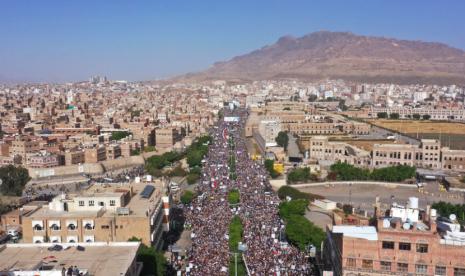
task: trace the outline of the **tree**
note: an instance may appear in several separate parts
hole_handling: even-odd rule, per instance
[[[234,252],[238,252],[238,245],[241,240],[242,240],[243,230],[243,226],[240,217],[236,215],[232,219],[229,228],[229,242],[230,250]]]
[[[191,191],[187,190],[182,193],[184,194],[182,194],[180,199],[183,204],[187,205],[191,204],[192,201],[194,197],[194,193]]]
[[[388,116],[387,112],[380,112],[378,113],[377,114],[377,118],[382,119],[386,119]]]
[[[415,176],[416,168],[406,165],[400,165],[376,169],[370,172],[368,169],[362,169],[346,163],[338,162],[330,166],[330,170],[332,174],[335,174],[337,180],[349,181],[352,180],[374,180],[378,181],[399,182],[411,178]]]
[[[318,96],[314,94],[312,94],[308,97],[308,101],[311,102],[315,102],[318,98]]]
[[[286,132],[282,131],[280,131],[275,139],[276,143],[280,146],[284,148],[284,150],[287,150],[289,139],[288,134]]]
[[[341,99],[340,101],[339,99],[339,105],[338,103],[339,110],[340,108],[343,112],[344,111],[348,110],[348,108],[345,103],[345,100]]]
[[[186,175],[188,173],[179,165],[177,166],[173,169],[170,171],[168,175],[171,177],[182,177]]]
[[[154,247],[149,247],[143,244],[141,244],[138,250],[137,255],[137,261],[143,263],[142,271],[141,271],[140,275],[152,275],[161,276],[166,275],[166,271],[167,263],[166,259],[163,254],[163,252],[157,251]],[[127,241],[134,242],[141,242],[141,238],[133,237]]]
[[[290,242],[298,247],[302,250],[304,250],[311,244],[320,247],[321,243],[325,238],[325,234],[323,230],[312,223],[303,216],[297,215],[291,215],[287,220],[285,231],[287,237]]]
[[[344,213],[346,216],[353,213],[353,206],[349,204],[344,204],[342,207],[342,209]]]
[[[285,185],[285,186],[280,187],[278,191],[278,196],[281,200],[285,200],[288,196],[292,199],[304,199],[312,201],[316,199],[324,199],[324,197],[320,195],[310,193],[302,192],[290,186]]]
[[[191,172],[187,175],[186,180],[189,185],[195,184],[199,179],[200,177],[200,175],[196,173]]]
[[[395,119],[396,120],[400,118],[400,117],[399,113],[390,113],[389,118],[391,119]]]
[[[240,201],[240,194],[238,190],[237,189],[233,189],[229,191],[228,196],[228,202],[231,204],[238,204]]]
[[[0,167],[0,179],[2,183],[0,186],[0,191],[3,195],[16,196],[21,196],[24,188],[27,183],[31,178],[29,176],[28,170],[22,167],[16,167],[12,165],[8,165],[6,166]]]
[[[286,219],[290,218],[291,215],[301,215],[301,216],[305,215],[305,212],[309,203],[310,202],[306,199],[293,199],[295,200],[281,202],[279,206],[279,214],[282,218]]]
[[[201,151],[197,150],[191,150],[187,155],[187,163],[188,163],[190,167],[200,166],[203,158],[203,155]]]
[[[265,167],[269,173],[272,178],[274,179],[278,177],[279,177],[280,174],[278,172],[274,170],[274,160],[268,159],[266,159],[265,162]]]
[[[111,135],[110,139],[113,140],[120,140],[130,135],[131,135],[131,133],[127,131],[116,131],[118,132],[113,132]]]
[[[421,115],[416,113],[412,115],[412,118],[416,120],[419,120],[421,117]]]
[[[317,181],[317,176],[311,173],[310,168],[306,167],[304,168],[296,168],[289,172],[287,176],[287,179],[288,183],[304,182],[313,181]]]
[[[432,117],[428,114],[424,114],[426,115],[423,115],[423,120],[428,120]]]

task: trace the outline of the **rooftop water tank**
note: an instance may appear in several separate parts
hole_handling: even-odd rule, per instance
[[[383,228],[390,228],[390,224],[391,226],[390,221],[390,220],[386,218],[384,219],[383,220]]]
[[[430,212],[430,216],[432,217],[436,217],[437,215],[437,210],[435,209],[431,209]]]
[[[409,197],[409,207],[413,209],[418,209],[418,198],[416,197]]]
[[[411,225],[408,223],[404,223],[403,226],[404,231],[405,230],[409,230]]]

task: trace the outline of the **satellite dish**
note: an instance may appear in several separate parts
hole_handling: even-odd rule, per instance
[[[455,214],[450,214],[449,219],[452,221],[456,221],[457,218]]]
[[[403,226],[404,231],[405,230],[409,230],[410,228],[410,224],[408,223],[404,223]]]

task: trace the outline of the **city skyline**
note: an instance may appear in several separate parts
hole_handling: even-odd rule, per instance
[[[446,4],[427,1],[403,3],[398,1],[368,3],[360,1],[345,3],[341,1],[306,3],[302,1],[283,2],[277,1],[259,1],[252,3],[241,1],[218,3],[210,1],[195,4],[182,1],[150,3],[146,2],[126,3],[118,1],[93,3],[84,1],[64,5],[55,1],[26,4],[22,2],[2,3],[2,10],[7,11],[0,21],[0,28],[5,40],[0,46],[0,82],[61,82],[87,80],[90,75],[106,75],[111,79],[142,80],[153,80],[206,69],[215,62],[229,59],[273,43],[281,36],[290,35],[298,37],[318,30],[347,31],[363,35],[392,37],[402,39],[442,42],[456,48],[465,49],[465,37],[460,13],[465,9],[461,1],[450,1]]]

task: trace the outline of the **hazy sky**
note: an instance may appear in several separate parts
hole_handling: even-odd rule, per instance
[[[98,0],[57,1],[39,0],[1,0],[0,7],[0,80],[27,81],[75,81],[88,79],[90,75],[107,75],[110,79],[143,80],[159,78],[204,69],[216,61],[225,60],[274,42],[280,37],[287,34],[299,36],[318,30],[349,31],[359,34],[385,36],[406,39],[444,42],[452,46],[465,49],[465,1],[409,0],[312,1],[282,0],[213,0],[209,1],[195,0],[108,1]]]

